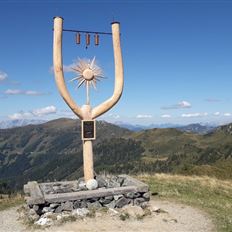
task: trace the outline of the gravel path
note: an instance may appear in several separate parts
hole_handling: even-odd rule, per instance
[[[134,219],[128,219],[124,221],[121,220],[117,217],[113,217],[105,214],[99,215],[95,218],[88,218],[74,222],[67,223],[57,227],[54,226],[44,230],[36,230],[36,232],[44,231],[49,232],[54,232],[52,231],[61,232],[98,232],[103,231],[112,232],[116,232],[120,231],[125,232],[195,232],[210,232],[214,231],[214,227],[210,218],[203,212],[199,210],[189,206],[184,205],[166,201],[152,200],[150,203],[152,208],[159,208],[163,211],[159,213],[153,212],[152,215],[146,217],[142,220]],[[23,225],[17,220],[18,214],[15,207],[4,211],[0,211],[0,232],[28,232],[29,230],[25,229]]]
[[[17,220],[19,215],[18,216],[17,208],[19,207],[15,207],[2,211],[0,211],[0,232],[19,232],[26,231],[25,229],[24,231],[24,226]]]

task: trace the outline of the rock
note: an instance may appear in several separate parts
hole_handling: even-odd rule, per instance
[[[106,205],[104,204],[108,204],[115,198],[113,196],[108,196],[101,198],[99,201],[100,203]]]
[[[97,176],[96,179],[98,183],[98,187],[100,188],[105,187],[107,186],[107,182],[106,181],[103,177],[99,176]]]
[[[88,199],[88,202],[92,203],[98,201],[99,201],[100,198],[99,197],[96,197]]]
[[[150,199],[150,193],[149,192],[145,192],[143,195],[143,198],[147,201],[151,200]]]
[[[98,187],[98,183],[95,179],[91,179],[87,181],[86,185],[87,189],[92,190],[96,189]]]
[[[36,214],[36,212],[33,208],[31,209],[30,209],[28,213],[30,214],[28,215],[32,215]]]
[[[47,217],[48,218],[53,216],[53,212],[48,212],[44,213],[41,217],[46,218]]]
[[[138,198],[134,199],[134,205],[139,205],[144,202],[145,202],[145,199],[143,198]]]
[[[115,208],[116,204],[115,200],[111,201],[109,204],[105,204],[106,207],[110,209],[111,209]]]
[[[75,201],[73,204],[73,209],[81,208],[81,202],[79,201]]]
[[[117,200],[115,205],[117,208],[121,208],[126,205],[130,203],[130,199],[128,199],[124,197],[121,198]]]
[[[82,217],[86,216],[89,212],[89,210],[85,208],[80,208],[73,210],[72,213],[73,216],[77,216]]]
[[[86,183],[83,181],[82,180],[79,184],[79,189],[83,191],[83,190],[87,190]]]
[[[59,213],[57,216],[57,221],[61,220],[62,218],[62,217]]]
[[[42,226],[47,225],[52,225],[53,223],[54,222],[50,219],[45,217],[46,218],[41,218],[37,221],[34,223],[34,224]]]
[[[62,218],[66,218],[71,216],[71,212],[68,212],[66,211],[61,213]]]
[[[61,213],[62,211],[62,206],[61,205],[59,206],[55,209],[55,213]]]
[[[78,180],[78,184],[82,182],[85,182],[84,177],[80,177]]]
[[[66,212],[67,213],[62,212],[62,213],[57,215],[56,218],[57,221],[62,220],[64,218],[70,217],[71,214]]]
[[[110,188],[120,187],[120,183],[116,182],[117,181],[110,180],[109,184],[108,185],[109,189]]]
[[[124,211],[122,212],[126,212],[131,216],[135,218],[138,216],[143,216],[144,214],[144,212],[142,208],[138,206],[137,206],[128,205],[124,206],[122,210]]]
[[[102,205],[97,201],[92,203],[87,203],[89,209],[98,209],[102,207]]]
[[[108,212],[110,215],[110,216],[114,216],[120,213],[116,210],[112,208],[110,208],[109,207]]]
[[[140,204],[140,207],[143,209],[147,208],[149,205],[149,203],[148,202],[144,202]]]
[[[122,184],[123,187],[128,186],[130,186],[130,182],[125,178]]]
[[[153,206],[151,209],[152,212],[157,212],[161,209],[159,207]]]
[[[138,192],[137,192],[135,193],[134,194],[134,198],[137,198],[141,196],[142,195]]]
[[[50,212],[55,210],[53,209],[52,209],[49,207],[45,207],[42,209],[42,213],[45,213]]]
[[[52,203],[52,205],[51,203],[49,207],[52,209],[58,208],[57,207],[61,204],[56,203]]]
[[[160,208],[153,206],[151,210],[152,212],[161,213],[168,213],[168,212]]]
[[[72,211],[73,209],[73,202],[69,201],[65,201],[67,202],[61,204],[62,211]]]
[[[125,178],[123,177],[119,177],[118,176],[117,181],[121,187],[122,185],[123,187],[123,184],[125,180]]]
[[[126,193],[125,196],[127,198],[133,199],[136,198],[135,195],[137,193],[133,192],[128,192],[130,193]]]
[[[123,195],[121,194],[117,195],[114,195],[114,200],[117,200],[123,197]]]
[[[40,210],[39,209],[39,206],[37,205],[33,205],[33,209],[36,211]]]
[[[177,219],[173,218],[174,219],[170,219],[169,222],[173,223],[177,223],[178,222]]]
[[[82,200],[80,204],[80,208],[87,208],[88,206],[86,201],[84,200]]]
[[[34,209],[30,209],[28,213],[28,217],[32,220],[35,221],[39,219],[39,216]]]

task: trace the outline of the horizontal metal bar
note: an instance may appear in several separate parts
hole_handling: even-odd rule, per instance
[[[90,31],[75,30],[68,29],[64,29],[62,30],[68,32],[72,32],[79,33],[77,32],[82,33],[97,34],[112,35],[112,33],[104,32]]]

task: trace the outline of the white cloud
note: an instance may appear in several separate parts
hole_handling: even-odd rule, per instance
[[[73,67],[75,67],[75,64],[73,63],[69,65],[63,65],[63,71],[66,72],[73,72]]]
[[[152,115],[142,114],[140,114],[135,117],[137,118],[152,118]]]
[[[34,116],[41,116],[51,114],[53,114],[57,112],[57,110],[55,106],[51,105],[52,106],[48,106],[46,107],[33,110],[32,113]]]
[[[182,114],[181,117],[189,117],[187,118],[192,117],[203,117],[208,115],[208,113],[206,112],[204,113],[194,113]]]
[[[216,112],[212,114],[215,116],[219,116],[220,114],[220,112]]]
[[[191,103],[188,102],[188,101],[182,100],[184,101],[181,101],[178,103],[174,105],[166,106],[160,108],[164,110],[174,109],[178,109],[191,108]]]
[[[74,70],[73,69],[76,65],[77,64],[73,63],[69,65],[63,65],[63,72],[73,72]],[[54,72],[54,68],[52,65],[50,68],[50,73],[53,73]]]
[[[120,118],[120,115],[111,113],[106,116],[110,118],[116,119]]]
[[[6,79],[7,79],[8,75],[4,72],[0,71],[0,81],[2,81]]]
[[[4,94],[9,95],[24,95],[35,96],[44,95],[47,93],[44,93],[32,90],[28,90],[24,91],[26,90],[14,89],[7,89],[5,92],[4,90]]]
[[[33,116],[30,112],[26,112],[20,111],[22,112],[11,114],[13,115],[10,115],[7,117],[13,120],[16,120],[25,119],[29,118]]]
[[[6,89],[8,90],[4,91],[5,94],[10,95],[17,95],[22,94],[22,91],[17,89]]]
[[[24,94],[27,95],[34,95],[34,96],[38,95],[42,95],[45,94],[37,91],[29,90],[27,91],[25,91]]]
[[[230,113],[224,113],[224,116],[228,116],[226,117],[231,116],[232,116],[232,114]]]
[[[186,101],[182,101],[178,103],[179,108],[190,108],[191,106],[192,105],[188,102]]]
[[[200,113],[190,113],[186,114],[182,114],[181,117],[199,117],[200,115]]]
[[[26,112],[22,111],[21,111],[17,113],[11,114],[13,115],[8,115],[8,118],[13,119],[11,120],[22,119],[26,119],[35,117],[39,117],[44,116],[50,114],[55,114],[57,111],[56,107],[52,105],[50,106],[46,106],[48,107],[41,108]]]
[[[164,118],[171,118],[171,115],[167,114],[165,114],[160,117]]]

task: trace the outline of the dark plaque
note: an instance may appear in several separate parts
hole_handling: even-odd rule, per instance
[[[96,136],[95,124],[95,120],[82,120],[82,140],[94,140]]]

